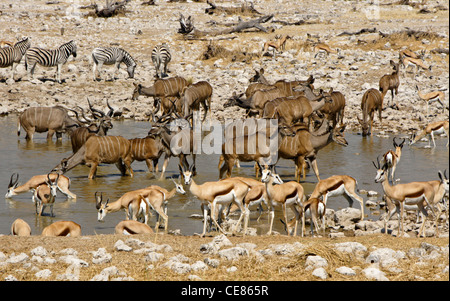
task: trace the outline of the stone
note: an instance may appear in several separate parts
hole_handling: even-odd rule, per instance
[[[329,266],[327,260],[320,256],[316,255],[310,255],[312,256],[308,256],[305,263],[306,269],[307,270],[323,267],[321,268]]]
[[[102,264],[110,262],[112,259],[112,258],[111,254],[107,253],[105,248],[100,248],[95,252],[93,252],[93,257],[92,262],[95,264]]]
[[[218,252],[219,256],[228,260],[236,260],[240,258],[242,256],[247,256],[249,255],[249,251],[248,253],[247,249],[240,247],[232,247],[234,248],[225,249]]]
[[[132,248],[126,244],[121,240],[118,240],[114,245],[114,249],[118,251],[123,251],[128,252],[132,250]]]
[[[362,272],[366,278],[370,279],[368,280],[385,281],[389,281],[389,279],[384,275],[386,274],[377,268],[373,267],[369,267],[363,270],[362,271]]]
[[[318,268],[316,268],[312,273],[312,275],[319,278],[323,280],[326,280],[328,278],[328,274],[324,268],[322,267]]]
[[[45,269],[43,270],[42,270],[36,273],[35,276],[38,278],[44,278],[44,279],[49,277],[53,274],[52,273],[49,269]]]
[[[348,267],[347,267],[344,266],[340,267],[335,270],[336,272],[346,276],[355,276],[356,274],[356,272],[352,269]]]

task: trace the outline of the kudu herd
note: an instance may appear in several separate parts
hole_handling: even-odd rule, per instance
[[[79,106],[77,110],[60,106],[28,108],[18,118],[18,136],[22,126],[26,132],[26,140],[32,140],[35,132],[46,132],[49,140],[55,132],[59,140],[65,132],[69,133],[74,154],[64,159],[47,174],[33,177],[26,183],[18,187],[18,174],[12,174],[8,188],[7,199],[21,192],[33,191],[33,200],[36,205],[36,214],[41,215],[45,206],[50,206],[52,215],[57,189],[72,199],[77,197],[68,190],[71,181],[63,174],[82,163],[90,167],[89,179],[95,178],[99,164],[115,164],[123,176],[133,177],[132,161],[145,161],[149,172],[159,172],[158,161],[164,155],[160,179],[164,179],[170,157],[179,157],[180,178],[192,194],[202,202],[204,221],[202,236],[206,234],[208,211],[212,221],[219,230],[225,232],[215,212],[228,207],[228,213],[239,208],[241,216],[232,233],[236,233],[240,222],[244,220],[244,236],[248,225],[250,206],[265,204],[269,212],[269,234],[273,231],[274,207],[282,207],[287,234],[296,235],[300,217],[302,221],[301,233],[303,237],[305,219],[311,219],[311,234],[314,226],[318,233],[320,219],[325,230],[325,212],[328,197],[343,195],[352,207],[354,200],[361,204],[361,221],[364,217],[364,201],[358,194],[356,178],[346,175],[336,175],[326,179],[320,178],[317,160],[319,150],[333,142],[346,147],[344,115],[346,103],[344,94],[334,89],[314,91],[314,76],[310,76],[305,80],[279,80],[272,84],[264,77],[265,70],[261,67],[251,79],[244,93],[233,95],[222,107],[237,106],[246,109],[246,117],[256,115],[266,122],[265,130],[245,127],[239,131],[234,123],[228,125],[219,161],[219,180],[197,184],[194,179],[196,172],[196,153],[193,127],[196,113],[203,109],[202,123],[208,114],[211,122],[213,87],[208,81],[193,82],[180,76],[156,79],[150,88],[134,82],[132,99],[136,101],[140,95],[153,97],[153,109],[150,120],[150,128],[146,137],[128,139],[121,136],[108,136],[108,131],[113,128],[112,118],[122,115],[106,101],[107,113],[95,108],[88,99],[88,112]],[[153,233],[147,225],[151,209],[157,212],[156,232],[159,227],[159,217],[163,218],[165,233],[168,229],[167,201],[177,193],[186,194],[182,184],[174,181],[175,187],[170,191],[155,185],[127,192],[114,202],[103,201],[103,193],[94,193],[99,221],[103,221],[106,214],[124,210],[126,220],[117,225],[115,233]],[[436,200],[434,190],[442,198],[442,191],[448,191],[448,179],[439,173],[441,180],[433,184],[414,184],[395,185],[395,170],[400,161],[404,138],[399,144],[394,137],[394,148],[383,155],[383,166],[377,158],[377,174],[375,181],[381,184],[390,204],[402,212],[405,204],[413,204],[426,216],[425,207]],[[357,116],[364,136],[372,135],[375,111],[381,124],[384,97],[390,89],[394,108],[394,95],[398,94],[400,64],[405,64],[405,57],[413,58],[406,50],[400,56],[399,62],[389,61],[395,71],[380,78],[379,89],[372,88],[365,91],[361,103],[362,118]],[[294,181],[284,183],[274,169],[280,159],[293,160],[295,165]],[[62,221],[60,225],[44,229],[45,235],[57,235],[61,232],[76,236],[82,233],[78,224]],[[233,167],[240,162],[255,162],[255,178],[233,177]],[[432,124],[410,140],[412,145],[429,133],[434,142],[433,132],[448,131],[448,122]],[[301,181],[306,179],[305,170],[309,165],[312,169],[318,182],[311,196],[306,196]],[[263,54],[270,48],[283,49],[288,35],[264,46]],[[443,98],[442,93],[424,94],[419,92],[419,97],[426,101]],[[18,219],[11,231],[19,233],[18,228],[23,228],[23,235],[27,235],[28,229]],[[340,53],[318,43],[314,52]],[[287,207],[294,213],[294,218],[288,222]],[[278,123],[276,128],[268,126],[274,119]],[[393,209],[389,208],[388,220],[393,214]],[[192,165],[186,158],[192,154]],[[277,142],[271,146],[271,139]],[[75,119],[68,115],[73,112]],[[388,181],[389,173],[392,185]]]

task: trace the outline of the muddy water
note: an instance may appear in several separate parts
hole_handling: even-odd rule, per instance
[[[30,224],[33,234],[40,234],[44,227],[58,220],[73,220],[81,225],[83,234],[89,235],[113,233],[115,225],[125,217],[123,211],[107,215],[103,223],[97,221],[94,196],[95,191],[103,191],[104,199],[109,198],[113,201],[120,197],[123,193],[153,184],[172,189],[174,184],[168,179],[160,180],[148,172],[144,162],[134,162],[132,166],[135,172],[135,178],[122,177],[114,165],[99,165],[96,179],[92,180],[87,179],[89,169],[85,166],[78,166],[67,173],[71,180],[71,191],[77,195],[77,201],[66,200],[63,195],[58,194],[54,209],[55,217],[49,217],[49,207],[45,212],[45,216],[37,217],[30,193],[24,193],[9,199],[4,198],[11,174],[16,171],[20,176],[19,183],[25,183],[31,176],[48,172],[64,158],[71,154],[71,145],[67,136],[60,142],[47,142],[46,133],[36,134],[32,143],[26,143],[22,129],[21,137],[17,137],[17,116],[8,116],[0,118],[0,181],[2,201],[0,203],[0,234],[9,234],[11,223],[17,218],[22,218]],[[377,137],[363,138],[356,133],[347,133],[346,138],[349,144],[346,148],[332,143],[319,152],[318,164],[321,177],[325,178],[335,174],[347,174],[357,178],[360,189],[376,191],[380,194],[375,200],[381,201],[382,185],[374,182],[375,170],[371,161],[384,152],[392,148],[392,137],[384,138]],[[396,178],[403,182],[438,179],[437,170],[448,168],[449,162],[449,152],[446,146],[447,138],[438,137],[436,150],[425,148],[427,143],[421,143],[413,147],[405,145],[400,163],[396,172]],[[182,234],[189,235],[202,232],[202,220],[189,217],[194,214],[200,214],[200,202],[189,193],[184,196],[176,195],[168,204],[169,230],[180,229]],[[194,181],[201,183],[218,179],[218,155],[199,155],[197,159],[197,175]],[[148,123],[131,121],[114,122],[114,128],[110,131],[109,135],[121,135],[127,138],[144,137],[148,131]],[[292,161],[280,160],[277,171],[285,181],[293,179],[294,166]],[[267,215],[263,215],[258,224],[255,214],[251,214],[250,226],[257,228],[259,234],[267,232]],[[254,177],[253,164],[242,162],[241,168],[233,170],[235,175]],[[341,197],[329,198],[328,206],[336,210],[348,206],[347,201]],[[306,193],[311,193],[317,181],[311,170],[303,183]],[[170,161],[166,177],[174,176],[178,177],[178,158]],[[364,209],[368,219],[375,220],[379,218],[375,210]],[[284,233],[282,225],[278,222],[281,212],[277,210],[275,229]],[[153,215],[149,223],[153,227],[156,219]],[[352,206],[359,209],[359,203]],[[365,201],[369,198],[362,195]]]

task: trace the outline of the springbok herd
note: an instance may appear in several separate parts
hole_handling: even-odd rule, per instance
[[[318,150],[333,142],[346,147],[344,114],[345,110],[345,96],[341,91],[315,91],[313,75],[304,80],[293,81],[281,80],[270,84],[264,76],[264,69],[256,70],[245,92],[241,95],[233,94],[223,107],[238,106],[245,109],[247,118],[254,116],[266,120],[277,119],[278,158],[293,160],[295,164],[295,181],[284,182],[276,172],[276,162],[265,164],[270,154],[257,144],[266,132],[250,131],[238,133],[236,123],[226,130],[234,131],[232,137],[223,143],[218,169],[219,180],[197,184],[194,179],[197,172],[195,166],[195,154],[192,143],[193,125],[198,113],[203,110],[202,123],[211,118],[212,84],[206,81],[193,82],[179,75],[167,77],[167,65],[172,58],[167,44],[156,46],[152,54],[152,61],[155,65],[156,79],[150,88],[135,82],[131,97],[136,101],[140,95],[155,99],[147,137],[130,139],[106,134],[112,128],[114,118],[122,114],[107,102],[108,112],[94,108],[88,97],[88,113],[82,107],[66,108],[62,106],[27,108],[18,118],[18,136],[22,127],[28,140],[32,140],[34,133],[46,132],[49,140],[55,134],[59,140],[64,132],[70,136],[73,154],[49,170],[47,174],[33,176],[25,184],[19,185],[19,174],[11,174],[6,198],[30,191],[39,217],[48,205],[53,216],[53,205],[58,190],[69,198],[77,198],[70,190],[70,179],[64,174],[82,163],[90,167],[89,179],[95,178],[98,164],[115,164],[123,176],[135,176],[131,164],[135,161],[145,161],[150,172],[159,172],[158,160],[164,153],[164,162],[159,176],[163,179],[170,157],[179,157],[180,182],[173,180],[175,187],[170,189],[154,185],[127,192],[116,201],[104,200],[101,191],[95,193],[98,220],[102,221],[106,214],[124,210],[127,219],[116,226],[116,233],[126,232],[130,234],[151,233],[152,229],[147,224],[152,210],[157,213],[155,230],[158,230],[161,218],[167,234],[170,213],[167,212],[167,203],[177,193],[185,195],[184,187],[188,187],[189,193],[201,201],[204,220],[202,236],[206,234],[209,219],[219,231],[225,232],[220,222],[233,210],[240,210],[239,220],[233,231],[234,235],[243,220],[243,236],[247,231],[250,207],[265,205],[269,213],[269,235],[272,231],[276,207],[281,207],[288,235],[297,235],[299,222],[301,218],[301,236],[304,235],[305,219],[311,219],[311,233],[325,231],[325,212],[328,197],[341,196],[346,198],[351,206],[356,199],[361,205],[361,219],[364,219],[364,200],[357,193],[357,180],[349,175],[337,175],[324,179],[320,178],[317,164]],[[388,207],[385,224],[395,213],[399,213],[399,236],[404,232],[403,221],[406,210],[414,210],[428,218],[428,208],[434,217],[436,236],[441,213],[447,206],[449,184],[447,173],[435,170],[440,179],[424,182],[396,183],[395,174],[406,139],[393,138],[394,150],[380,150],[380,156],[373,161],[376,171],[375,182],[381,183]],[[409,50],[399,52],[399,61],[390,60],[393,72],[380,78],[379,89],[372,88],[365,91],[361,101],[361,115],[358,119],[363,136],[372,136],[375,111],[381,124],[385,95],[391,90],[391,107],[398,109],[393,97],[398,94],[400,66],[413,66],[431,71],[431,66],[426,66],[423,60],[425,53],[418,54]],[[77,56],[76,41],[71,41],[52,51],[31,46],[30,39],[25,38],[15,43],[2,40],[0,52],[0,67],[12,67],[11,79],[23,56],[30,81],[37,65],[57,67],[56,81],[61,84],[61,69],[70,55]],[[127,67],[128,77],[133,78],[137,63],[126,50],[115,47],[98,47],[92,50],[94,81],[104,65],[115,65],[115,75],[122,61]],[[428,135],[436,148],[434,136],[445,133],[449,137],[449,121],[431,121],[425,128],[409,137],[409,145],[415,144]],[[44,229],[41,235],[66,236],[81,236],[81,226],[71,221],[59,221]],[[232,177],[232,170],[240,161],[255,162],[256,178]],[[306,196],[301,182],[309,165],[317,177],[317,183],[311,195]],[[437,100],[445,109],[443,91],[422,92],[416,86],[418,95],[427,105]],[[261,56],[268,50],[273,50],[273,56],[284,49],[288,36],[277,36],[276,40],[265,44]],[[10,229],[13,235],[30,235],[31,231],[27,223],[17,218]],[[314,46],[315,57],[322,53],[339,56],[341,52],[321,43]],[[190,142],[188,153],[179,152],[180,145],[172,144],[174,138],[184,134]],[[423,236],[425,221],[423,217],[418,236]],[[295,216],[289,222],[287,211],[288,206]],[[186,155],[192,155],[193,163],[187,162]],[[239,151],[237,145],[243,142],[244,147]]]

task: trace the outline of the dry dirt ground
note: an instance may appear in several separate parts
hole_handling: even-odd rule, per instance
[[[142,1],[130,1],[125,12],[115,17],[105,19],[88,16],[90,10],[78,7],[91,4],[91,0],[52,1],[42,0],[3,0],[0,4],[0,39],[10,41],[23,36],[31,37],[33,46],[54,48],[72,39],[77,40],[78,56],[69,60],[62,71],[63,85],[53,82],[55,68],[48,69],[38,66],[35,74],[38,81],[28,83],[23,61],[19,67],[14,82],[8,81],[9,69],[0,69],[0,114],[18,113],[30,106],[47,106],[59,104],[69,107],[77,105],[87,107],[86,96],[98,107],[105,107],[107,98],[114,107],[123,110],[125,118],[147,119],[152,108],[152,100],[142,96],[136,101],[132,100],[133,83],[152,84],[155,73],[150,57],[151,50],[157,43],[166,42],[170,45],[173,57],[169,66],[170,76],[181,75],[194,81],[207,80],[213,85],[213,117],[219,120],[244,116],[244,111],[236,106],[224,110],[222,105],[234,92],[243,93],[254,70],[265,69],[268,80],[274,82],[280,79],[306,79],[311,73],[316,79],[316,88],[340,90],[346,96],[347,106],[345,119],[349,130],[358,130],[356,115],[360,113],[360,101],[365,89],[378,87],[378,80],[384,74],[392,72],[388,60],[398,60],[398,51],[406,47],[414,51],[428,50],[424,63],[433,66],[431,71],[423,71],[417,76],[402,69],[398,99],[400,111],[386,108],[383,114],[383,125],[375,121],[375,133],[407,133],[420,128],[430,120],[448,119],[448,111],[435,102],[430,107],[431,116],[424,116],[424,103],[418,100],[415,85],[427,91],[442,89],[446,95],[445,103],[448,107],[449,59],[447,54],[432,53],[433,49],[449,47],[449,6],[447,1],[427,1],[426,6],[416,5],[411,0],[409,5],[369,5],[368,1],[259,0],[253,2],[256,9],[264,14],[274,14],[273,20],[292,22],[303,20],[310,24],[288,26],[273,22],[262,25],[270,29],[268,33],[253,31],[222,36],[228,39],[212,41],[227,50],[217,57],[201,60],[210,40],[186,40],[178,33],[180,13],[193,16],[197,29],[212,30],[223,28],[219,25],[210,26],[207,22],[213,20],[220,23],[238,22],[238,15],[206,15],[203,10],[209,6],[201,1],[175,3],[157,0],[155,6],[142,5]],[[400,238],[375,235],[370,237],[298,239],[284,236],[268,237],[229,238],[235,243],[254,242],[260,250],[271,244],[302,242],[307,245],[306,251],[290,256],[275,256],[263,262],[251,257],[199,273],[202,280],[315,280],[310,271],[306,272],[304,266],[307,254],[317,254],[329,260],[328,280],[368,280],[360,273],[353,277],[343,276],[334,271],[337,267],[346,265],[360,271],[365,265],[331,249],[330,244],[349,240],[361,242],[369,248],[387,247],[406,252],[411,248],[418,248],[422,242],[448,248],[448,238]],[[0,236],[1,251],[6,255],[25,253],[40,245],[53,252],[68,248],[76,249],[80,258],[92,259],[92,252],[102,247],[114,255],[111,264],[135,280],[188,280],[186,274],[180,275],[158,265],[148,269],[149,264],[129,253],[114,251],[114,243],[122,236],[101,235],[78,238],[45,238],[38,236],[24,238]],[[129,51],[138,63],[134,79],[127,79],[123,65],[117,81],[93,81],[89,54],[95,46],[119,46]],[[389,280],[448,280],[448,257],[425,265],[416,264],[414,260],[401,261],[401,273],[387,272]],[[200,245],[208,241],[197,237],[162,236],[155,235],[139,239],[170,244],[175,253],[182,253],[193,260],[203,260],[204,256],[198,252]],[[293,38],[287,42],[286,50],[275,59],[270,56],[259,57],[263,43],[278,34],[289,34]],[[1,281],[11,273],[19,280],[38,280],[35,274],[43,265],[34,262],[31,266],[9,265],[0,272]],[[306,41],[308,33],[335,48],[341,48],[342,59],[333,54],[314,59],[311,42]],[[92,264],[84,269],[79,280],[90,280],[104,268]],[[347,36],[336,36],[345,31],[355,31],[376,27],[376,33]],[[425,33],[417,39],[401,33],[406,27]],[[53,269],[52,280],[67,269],[68,265],[61,265]],[[237,5],[237,1],[215,1],[225,6]],[[234,265],[238,268],[236,274],[225,271]],[[418,13],[421,8],[427,8],[431,13]],[[393,35],[383,38],[377,31]],[[112,67],[104,67],[109,77]],[[386,4],[394,1],[371,1]],[[255,17],[242,15],[243,20]],[[441,273],[446,264],[447,272]]]

